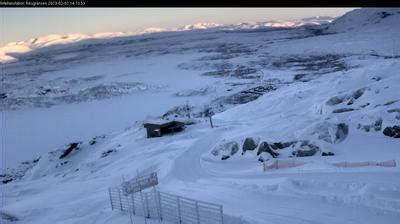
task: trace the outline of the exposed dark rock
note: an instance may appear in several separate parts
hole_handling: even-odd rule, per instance
[[[311,150],[297,150],[292,152],[292,156],[293,155],[297,157],[303,157],[312,156],[316,154],[318,150],[314,149],[309,149]]]
[[[307,82],[311,80],[312,80],[312,76],[310,76],[306,74],[296,74],[293,79],[295,81]]]
[[[383,131],[383,134],[390,137],[396,138],[400,138],[400,126],[394,126],[390,127],[386,127]]]
[[[3,179],[2,182],[4,184],[6,184],[14,180],[11,178],[8,179]]]
[[[296,141],[291,141],[293,142],[277,142],[269,144],[270,147],[275,150],[278,149],[283,149],[288,147],[296,143]]]
[[[233,71],[233,75],[238,78],[257,78],[257,75],[248,76],[251,74],[255,74],[257,71],[256,69],[245,66],[239,66]]]
[[[367,103],[359,106],[362,108],[364,108],[370,105],[370,103]]]
[[[309,147],[311,149],[315,149],[319,150],[319,147],[313,144],[309,143],[309,141],[307,140],[303,140],[302,142],[301,140],[301,145],[299,146],[304,147]]]
[[[257,155],[259,155],[263,152],[267,152],[268,153],[274,158],[275,158],[280,155],[278,154],[280,153],[275,152],[272,150],[267,142],[262,142],[259,146],[258,150]]]
[[[63,153],[59,158],[60,159],[62,159],[69,155],[74,149],[77,150],[79,149],[79,143],[72,143],[68,145],[67,148],[68,149],[65,149]]]
[[[351,94],[346,95],[336,96],[329,99],[326,103],[328,105],[333,106],[344,102],[348,100],[347,105],[351,105],[354,104],[355,100],[356,100],[361,97],[364,93],[366,89],[367,88],[362,88],[357,90],[350,95]],[[343,111],[341,112],[346,112],[347,111]],[[341,113],[340,112],[336,112],[339,113]],[[342,109],[337,109],[340,110]],[[344,107],[343,109],[345,109]]]
[[[350,98],[350,99],[347,104],[348,105],[352,105],[354,102],[354,98]]]
[[[235,154],[239,151],[239,146],[237,142],[233,141],[223,144],[219,145],[212,150],[211,153],[212,154],[215,156],[222,155],[229,155],[231,156]]]
[[[239,146],[235,141],[235,143],[231,145],[231,150],[230,155],[232,155],[236,154],[239,150]]]
[[[337,130],[335,136],[336,137],[335,142],[336,143],[343,141],[347,136],[349,131],[348,125],[344,123],[341,123],[337,125]]]
[[[213,76],[218,77],[229,76],[241,79],[252,79],[259,78],[261,74],[258,74],[256,69],[246,66],[240,65],[235,68],[233,68],[231,64],[225,64],[227,63],[217,64],[219,63],[215,64],[215,68],[216,70],[203,73],[202,75],[207,76]]]
[[[242,150],[243,148],[243,152],[250,150],[252,151],[252,150],[256,149],[258,144],[256,142],[253,138],[249,137],[247,137],[244,142],[243,145]]]
[[[400,108],[394,108],[396,109],[391,109],[386,112],[390,113],[396,113],[394,112],[400,113]]]
[[[61,166],[65,165],[69,163],[69,161],[63,161],[65,162],[61,162],[61,163],[56,165],[56,169],[57,168]]]
[[[383,11],[384,12],[379,12],[378,15],[381,16],[379,17],[383,19],[389,16],[393,15],[393,14]]]
[[[7,94],[5,93],[0,93],[0,99],[4,99],[7,98]]]
[[[331,106],[339,104],[345,101],[346,100],[347,100],[346,96],[337,96],[330,98],[326,103],[326,104]]]
[[[350,108],[339,108],[341,109],[336,109],[331,112],[334,113],[341,113],[353,111],[356,109]]]
[[[162,115],[163,120],[164,119],[173,117],[175,118],[179,117],[186,118],[190,118],[194,107],[187,104],[184,105],[178,106],[177,106],[171,109]]]
[[[301,157],[312,156],[316,154],[319,150],[319,147],[315,145],[310,143],[306,140],[304,141],[302,141],[300,147],[306,150],[296,150],[292,152],[292,155],[297,157]]]
[[[281,67],[291,67],[296,69],[299,71],[307,71],[313,74],[314,78],[324,74],[339,71],[346,70],[350,67],[341,59],[345,56],[341,55],[335,55],[329,54],[331,55],[311,55],[306,57],[296,56],[282,58],[273,62],[272,61],[272,66],[280,68]]]
[[[364,93],[366,89],[367,88],[362,88],[357,90],[352,94],[352,96],[355,100],[356,99],[360,98]]]
[[[399,101],[400,100],[391,100],[393,101],[389,101],[384,104],[384,106],[386,106],[390,105]]]
[[[221,160],[225,160],[231,157],[228,155],[223,155],[221,158]]]
[[[380,81],[382,78],[378,76],[373,77],[371,79],[375,81]]]
[[[263,86],[259,86],[252,88],[239,92],[227,97],[226,102],[226,103],[231,104],[244,104],[253,101],[257,99],[264,94],[273,91],[277,89],[273,84]]]
[[[93,145],[97,143],[99,139],[104,139],[105,137],[105,135],[99,135],[101,136],[96,136],[92,138],[89,142],[90,145]]]
[[[8,169],[6,169],[4,170],[8,172],[0,175],[0,182],[4,184],[21,179],[25,174],[25,173],[37,164],[40,158],[40,157],[31,161],[27,161],[21,162],[21,164],[16,168]]]
[[[6,223],[12,222],[13,223],[19,221],[19,218],[13,215],[8,213],[9,212],[1,211],[0,212],[0,222],[3,223],[3,221],[7,221]]]
[[[101,158],[102,158],[106,157],[112,153],[113,153],[118,151],[115,149],[110,149],[108,150],[107,150],[103,152],[102,151]]]
[[[375,121],[374,126],[374,130],[376,131],[380,131],[382,128],[382,121],[383,123],[382,118],[379,118],[379,119]]]
[[[336,155],[332,152],[322,152],[322,156],[333,156]]]
[[[369,132],[371,127],[369,126],[371,125],[364,125],[358,124],[358,129],[365,130],[363,131]]]

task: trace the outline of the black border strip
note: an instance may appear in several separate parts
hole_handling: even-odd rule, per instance
[[[209,0],[0,0],[0,7],[56,7],[54,8],[63,7],[107,7],[400,7],[400,1],[397,5],[394,0],[313,0],[227,0],[223,1]]]

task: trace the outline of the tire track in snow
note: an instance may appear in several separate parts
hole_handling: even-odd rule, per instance
[[[166,178],[168,180],[175,178],[184,181],[189,181],[193,182],[201,178],[209,178],[214,176],[212,172],[208,172],[205,167],[202,166],[201,161],[201,156],[205,151],[211,150],[223,133],[224,129],[216,128],[202,137],[197,141],[183,153],[175,160],[174,165],[169,174]]]

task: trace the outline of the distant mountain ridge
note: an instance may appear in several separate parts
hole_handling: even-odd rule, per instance
[[[75,43],[83,40],[94,39],[108,39],[116,37],[132,36],[150,33],[173,31],[183,31],[211,29],[237,30],[244,29],[276,28],[292,28],[307,25],[320,25],[332,22],[334,18],[327,16],[318,16],[314,17],[310,17],[298,20],[279,21],[275,20],[263,22],[250,23],[228,24],[229,25],[209,22],[198,23],[186,25],[182,27],[169,29],[154,27],[147,28],[141,31],[133,32],[108,32],[89,34],[73,33],[64,35],[58,34],[53,34],[35,38],[25,41],[11,42],[0,48],[0,62],[5,63],[13,62],[17,60],[13,55],[14,54],[26,53],[35,49],[56,45]]]

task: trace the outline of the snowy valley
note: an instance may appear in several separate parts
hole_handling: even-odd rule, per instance
[[[36,39],[26,43],[8,45],[0,50],[1,86],[0,94],[1,132],[1,201],[0,216],[2,223],[14,223],[12,216],[18,218],[17,223],[129,223],[129,215],[111,210],[107,190],[140,173],[158,172],[160,191],[224,205],[225,223],[239,224],[284,223],[398,223],[400,213],[400,8],[378,9],[369,8],[354,10],[332,21],[331,17],[313,18],[287,23],[272,22],[234,25],[199,24],[178,29],[137,35],[116,34],[60,39]],[[145,122],[164,122],[173,120],[185,122],[187,127],[181,132],[156,138],[146,138]],[[213,129],[206,114],[206,109],[213,111]],[[144,219],[136,217],[135,223],[141,223]]]

